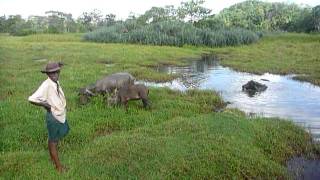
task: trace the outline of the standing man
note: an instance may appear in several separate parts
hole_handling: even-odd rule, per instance
[[[28,98],[29,102],[35,105],[44,107],[47,112],[46,116],[46,120],[48,132],[48,146],[49,152],[51,159],[54,163],[57,171],[61,172],[65,170],[61,164],[58,156],[57,145],[60,139],[64,137],[68,133],[69,129],[66,117],[66,100],[63,92],[58,81],[61,67],[63,63],[49,62],[46,66],[44,70],[41,71],[42,73],[46,73],[48,77],[41,85],[34,94],[33,94]]]

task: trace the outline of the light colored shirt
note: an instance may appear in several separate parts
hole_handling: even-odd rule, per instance
[[[32,94],[28,99],[29,101],[37,103],[47,103],[51,106],[51,110],[52,114],[59,122],[64,123],[66,119],[66,100],[63,92],[61,87],[60,86],[59,82],[56,83],[49,78],[45,80],[37,90],[37,91]]]

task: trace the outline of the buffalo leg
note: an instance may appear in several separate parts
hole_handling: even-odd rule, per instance
[[[142,99],[144,109],[145,108],[149,105],[149,104],[147,99]]]
[[[121,101],[122,103],[125,107],[125,108],[127,112],[128,106],[128,100],[123,100]]]

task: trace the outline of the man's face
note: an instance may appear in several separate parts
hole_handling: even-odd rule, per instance
[[[60,71],[55,71],[57,72],[53,72],[47,73],[48,76],[52,81],[57,82],[59,78]]]

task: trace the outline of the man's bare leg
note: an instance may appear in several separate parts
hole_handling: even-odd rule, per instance
[[[48,141],[48,146],[49,152],[51,159],[54,163],[56,167],[57,171],[62,172],[63,170],[63,168],[61,164],[58,156],[57,145],[59,143],[55,142],[52,142]]]

